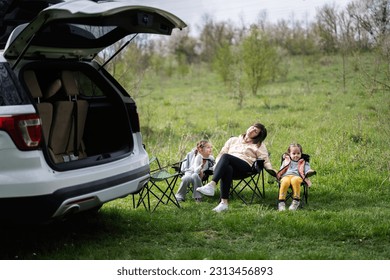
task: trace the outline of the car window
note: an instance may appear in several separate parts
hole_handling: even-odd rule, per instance
[[[69,24],[69,28],[75,31],[72,32],[76,34],[78,33],[81,37],[81,34],[85,34],[84,36],[89,38],[94,39],[100,38],[104,36],[115,29],[117,27],[113,26],[97,26],[87,25],[73,24]],[[80,30],[77,33],[76,30]]]
[[[87,97],[101,97],[105,96],[101,88],[97,86],[95,82],[91,80],[88,76],[81,72],[76,72],[75,75],[79,88],[80,94]]]
[[[46,28],[36,35],[33,42],[43,46],[51,46],[55,47],[58,46],[58,42],[61,42],[61,46],[66,47],[77,47],[81,46],[85,47],[106,46],[105,40],[114,34],[120,38],[125,36],[118,32],[119,28],[108,26],[98,26],[79,24],[71,24],[59,22],[54,22],[49,24]],[[57,39],[53,39],[54,36]],[[115,30],[117,32],[112,32]]]
[[[7,63],[0,63],[0,106],[11,105],[21,105],[30,103],[25,93],[21,87],[13,72]]]

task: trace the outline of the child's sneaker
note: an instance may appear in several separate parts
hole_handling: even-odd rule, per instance
[[[214,196],[215,192],[215,189],[210,183],[198,188],[195,190],[207,196]]]
[[[222,202],[220,202],[220,204],[212,210],[216,212],[218,213],[223,211],[228,210],[228,205]]]
[[[278,204],[278,211],[285,211],[286,210],[285,203],[284,201],[280,201]]]
[[[295,198],[292,202],[292,203],[289,208],[289,210],[293,211],[297,210],[298,206],[300,205],[300,201],[299,200],[295,200]]]

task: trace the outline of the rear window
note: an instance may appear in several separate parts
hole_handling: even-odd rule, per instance
[[[14,72],[10,68],[8,63],[0,63],[0,106],[13,105],[21,105],[30,103],[26,95],[15,76]]]
[[[75,72],[75,77],[77,81],[79,88],[80,93],[82,96],[89,97],[104,97],[105,95],[102,90],[98,85],[82,72]]]

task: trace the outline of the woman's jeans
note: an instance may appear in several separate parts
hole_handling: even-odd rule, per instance
[[[223,154],[215,167],[212,180],[217,183],[220,181],[221,197],[223,199],[229,199],[230,188],[232,184],[233,179],[243,178],[247,176],[247,174],[251,172],[252,168],[247,162],[241,159],[236,157],[229,154]]]

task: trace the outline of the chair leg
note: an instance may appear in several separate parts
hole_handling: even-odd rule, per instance
[[[138,208],[142,203],[146,210],[150,211],[150,206],[149,183],[150,185],[149,181],[141,191],[140,190],[139,197],[140,195],[139,199],[135,208]],[[134,202],[134,195],[133,197],[133,204]],[[146,198],[146,203],[145,201]]]
[[[165,195],[163,190],[154,182],[152,183],[152,187],[156,188],[162,195],[160,198],[153,190],[149,190],[149,193],[154,196],[157,200],[157,203],[154,207],[151,212],[154,212],[159,205],[160,203],[167,204],[167,202],[164,202],[163,199]],[[150,212],[150,209],[149,210]]]
[[[252,192],[250,203],[251,205],[256,197],[260,199],[265,198],[264,176],[264,172],[262,170],[260,175],[260,173],[256,174],[243,179],[241,179],[234,185],[232,185],[232,188],[230,194],[232,196],[236,195],[237,196],[246,204],[248,204],[244,197],[244,196],[240,194],[247,188],[249,188]],[[261,175],[262,191],[259,187],[259,183],[260,177]],[[238,189],[241,184],[243,184],[243,186],[238,191]]]
[[[150,212],[151,204],[150,196],[153,196],[158,201],[151,211],[154,212],[160,204],[167,204],[171,202],[179,208],[181,208],[179,203],[176,198],[174,194],[174,188],[178,179],[182,175],[178,170],[173,174],[167,171],[167,167],[162,167],[157,157],[154,157],[149,160],[150,165],[154,161],[158,168],[151,170],[150,175],[149,181],[147,185],[147,193],[141,197],[144,198],[138,202],[144,202],[146,196],[148,200],[148,209]]]
[[[308,204],[309,188],[306,184],[303,184],[303,197],[305,201],[306,206]]]
[[[261,171],[262,183],[262,192],[259,188],[259,186],[258,184],[260,175],[256,176],[256,180],[255,182],[253,177],[250,179],[254,182],[254,186],[255,186],[253,189],[251,188],[253,190],[252,199],[251,197],[251,202],[252,204],[255,197],[256,196],[260,199],[265,198],[265,194],[264,179],[264,173],[265,172]]]
[[[159,188],[162,194],[161,198],[158,198],[158,202],[157,203],[153,209],[152,212],[154,212],[159,205],[161,203],[166,204],[170,203],[168,202],[170,201],[179,208],[181,208],[181,207],[174,194],[174,191],[173,186],[167,186],[166,190],[164,191],[163,191]],[[166,198],[166,201],[164,201],[164,198]]]
[[[159,193],[160,191],[161,195],[162,196],[158,196],[152,189],[149,189],[149,192],[158,200],[156,205],[154,207],[151,212],[154,212],[160,204],[160,203],[167,204],[169,203],[169,200],[171,202],[179,208],[181,208],[181,207],[174,194],[174,188],[178,178],[178,176],[175,176],[170,182],[168,179],[161,181],[161,182],[165,181],[166,185],[166,189],[164,190],[160,188],[157,184],[157,182],[151,181],[151,183],[152,187],[156,188]]]

